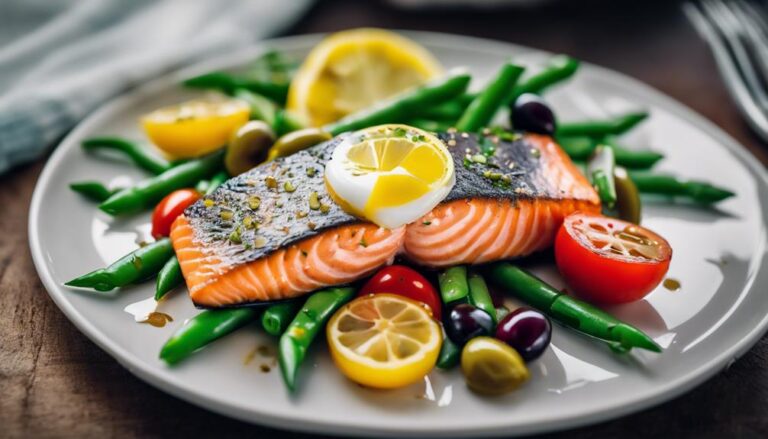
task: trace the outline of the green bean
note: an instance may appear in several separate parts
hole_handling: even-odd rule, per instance
[[[127,140],[114,137],[97,137],[84,140],[81,145],[86,151],[107,150],[119,151],[129,157],[137,166],[154,174],[160,174],[171,168],[171,164],[165,160],[151,153],[136,143]]]
[[[105,268],[96,270],[65,283],[65,285],[75,287],[90,288],[100,291],[107,291],[147,279],[158,273],[173,255],[173,250],[169,238],[164,238],[137,249]]]
[[[497,74],[480,94],[469,105],[464,112],[456,125],[457,130],[467,132],[474,132],[478,131],[482,128],[488,126],[499,109],[508,101],[514,86],[520,76],[525,68],[509,63],[505,63]]]
[[[557,133],[557,137],[578,136],[583,136],[602,137],[608,135],[619,135],[628,131],[644,120],[650,115],[646,112],[633,112],[612,118],[603,120],[592,120],[576,122],[562,123],[558,124]]]
[[[647,169],[652,167],[659,161],[664,158],[663,154],[654,151],[640,150],[632,150],[621,147],[617,144],[615,139],[610,136],[601,139],[601,144],[608,146],[614,150],[615,163],[629,169]]]
[[[471,304],[487,313],[492,317],[494,324],[497,324],[497,314],[485,280],[479,274],[473,273],[468,277],[469,298]]]
[[[306,128],[305,124],[297,116],[286,110],[280,110],[276,116],[274,127],[275,132],[277,136],[281,136],[291,132],[297,131]]]
[[[164,297],[169,292],[178,286],[182,284],[184,280],[179,262],[176,256],[174,255],[165,264],[158,274],[156,283],[155,300],[158,301]]]
[[[82,182],[74,182],[69,185],[70,189],[80,194],[93,201],[103,202],[120,189],[112,190],[109,189],[101,183],[94,181],[84,181]]]
[[[284,382],[291,391],[295,389],[298,372],[301,365],[311,344],[333,313],[354,297],[354,288],[330,288],[312,294],[297,314],[281,337],[279,343],[279,362]]]
[[[575,330],[593,337],[603,340],[624,350],[628,350],[634,347],[649,350],[655,352],[661,352],[661,348],[647,335],[640,330],[628,324],[585,302],[578,300],[555,289],[535,276],[523,270],[508,263],[497,263],[490,266],[489,271],[490,279],[520,300],[548,315],[562,324]]]
[[[438,281],[442,299],[445,305],[449,305],[456,302],[465,301],[469,295],[469,288],[467,280],[467,269],[463,266],[455,266],[447,269],[438,275]]]
[[[629,175],[634,182],[641,193],[652,194],[674,197],[680,197],[689,199],[694,202],[705,205],[716,203],[725,199],[732,197],[735,193],[723,188],[718,187],[708,183],[699,181],[680,179],[671,175],[657,174],[653,174],[646,172],[630,172]]]
[[[461,347],[457,345],[448,337],[444,335],[443,340],[436,364],[437,367],[441,369],[446,370],[454,368],[459,362],[461,354]]]
[[[465,103],[458,99],[454,99],[442,104],[428,107],[419,112],[418,119],[437,121],[450,124],[456,122],[461,117],[470,101]]]
[[[124,189],[113,195],[99,206],[101,210],[113,216],[136,212],[153,206],[166,195],[178,189],[193,186],[202,179],[208,177],[221,169],[224,149],[203,158],[189,161],[172,168],[159,175],[143,181],[131,188]]]
[[[371,108],[346,116],[340,120],[324,126],[323,129],[335,136],[342,133],[385,123],[403,123],[417,116],[424,108],[448,101],[461,94],[466,90],[470,80],[470,75],[463,73],[454,73],[445,78],[430,82],[422,86],[406,91]]]
[[[171,365],[176,364],[210,343],[230,333],[256,319],[258,314],[257,310],[250,308],[233,308],[235,309],[206,310],[189,320],[171,336],[161,349],[159,356],[162,360]]]
[[[239,89],[244,89],[264,96],[274,101],[279,104],[285,103],[287,97],[289,85],[288,83],[279,83],[252,79],[224,72],[212,72],[184,80],[183,85],[191,88],[214,89],[220,90],[228,94],[232,94]]]
[[[591,157],[598,144],[596,140],[588,136],[572,136],[564,137],[560,136],[556,138],[561,147],[571,159],[579,161],[586,161]]]
[[[200,180],[195,186],[195,190],[199,193],[204,195],[207,191],[210,185],[210,180]]]
[[[652,167],[659,161],[664,158],[663,154],[653,151],[640,151],[627,149],[617,144],[615,139],[611,137],[606,137],[602,139],[598,139],[588,136],[558,136],[557,140],[562,148],[573,160],[584,161],[588,159],[592,154],[597,146],[601,144],[610,147],[614,152],[615,164],[631,169],[646,169]]]
[[[617,197],[614,179],[614,171],[615,163],[612,148],[599,145],[595,151],[587,166],[587,174],[592,184],[596,189],[602,203],[611,209],[614,205]]]
[[[226,171],[222,171],[217,173],[210,179],[208,184],[203,193],[204,195],[208,195],[212,193],[222,184],[230,178]]]
[[[445,132],[453,126],[449,123],[439,121],[423,119],[418,119],[414,118],[416,119],[411,119],[408,123],[408,125],[427,131],[434,132]]]
[[[262,120],[274,129],[277,115],[279,108],[272,100],[248,90],[239,88],[235,90],[233,94],[237,98],[242,100],[250,106],[251,112],[250,117],[251,119]]]
[[[268,334],[275,336],[279,336],[285,331],[289,324],[295,317],[301,305],[301,301],[291,301],[272,305],[267,308],[262,316],[261,322],[264,329]]]
[[[571,77],[579,69],[579,61],[566,55],[555,55],[549,60],[547,65],[540,71],[526,78],[522,78],[517,86],[515,86],[512,98],[509,103],[514,103],[514,100],[522,94],[529,93],[540,94],[548,88],[553,85]]]

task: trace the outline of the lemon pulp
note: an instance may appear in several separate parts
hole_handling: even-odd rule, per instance
[[[422,83],[442,72],[440,64],[426,49],[409,39],[385,30],[364,28],[339,32],[327,37],[312,50],[296,73],[289,90],[287,108],[305,118],[312,125],[319,126],[336,120],[348,114],[370,106],[374,103]]]
[[[326,167],[326,179],[332,196],[339,205],[362,217],[383,227],[394,228],[413,221],[427,213],[447,195],[454,183],[454,166],[452,157],[443,143],[430,133],[404,125],[382,125],[355,132],[340,143]]]
[[[438,324],[433,319],[430,312],[421,304],[410,299],[390,294],[377,294],[356,299],[343,307],[331,319],[327,327],[327,337],[334,362],[347,377],[363,385],[379,388],[392,388],[404,386],[419,380],[433,368],[442,343],[442,334]]]

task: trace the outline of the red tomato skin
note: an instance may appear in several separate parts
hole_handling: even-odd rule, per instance
[[[156,206],[153,212],[152,219],[152,236],[157,239],[169,236],[171,227],[175,219],[183,213],[185,209],[200,199],[200,194],[196,191],[192,189],[180,189],[169,194],[160,201]]]
[[[559,229],[555,242],[555,257],[558,268],[570,290],[580,297],[593,303],[612,304],[622,304],[639,300],[655,289],[667,273],[671,258],[657,262],[630,262],[601,255],[580,244],[577,239],[571,236],[564,223]]]
[[[424,303],[430,307],[434,320],[441,321],[442,303],[437,292],[433,286],[426,278],[416,271],[408,267],[401,265],[393,265],[383,268],[367,281],[357,296],[364,296],[372,294],[388,293],[403,296]]]

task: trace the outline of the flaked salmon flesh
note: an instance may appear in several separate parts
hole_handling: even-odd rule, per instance
[[[324,287],[349,283],[364,278],[400,256],[422,266],[445,267],[460,264],[476,264],[524,256],[550,247],[564,218],[575,211],[600,212],[600,203],[594,189],[565,154],[548,136],[526,135],[511,142],[460,134],[442,134],[441,138],[452,152],[456,169],[456,185],[444,202],[420,219],[406,226],[389,230],[357,219],[340,210],[325,192],[322,176],[325,161],[334,145],[332,141],[274,164],[263,165],[232,180],[210,198],[214,203],[202,201],[179,217],[172,227],[171,238],[193,302],[203,307],[239,306],[293,298]],[[279,180],[281,176],[298,180],[305,186],[297,196],[261,182],[269,177]],[[465,159],[488,147],[488,142],[494,143],[493,166],[469,162]],[[317,198],[325,208],[316,210],[302,204],[306,197]],[[238,234],[236,240],[230,239],[233,232]],[[242,223],[257,225],[249,228]]]

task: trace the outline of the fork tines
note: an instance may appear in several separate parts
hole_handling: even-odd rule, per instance
[[[736,103],[752,128],[766,141],[768,141],[768,22],[765,17],[766,9],[745,0],[702,0],[697,3],[689,2],[683,5],[684,11],[700,34],[710,46],[721,74]]]

